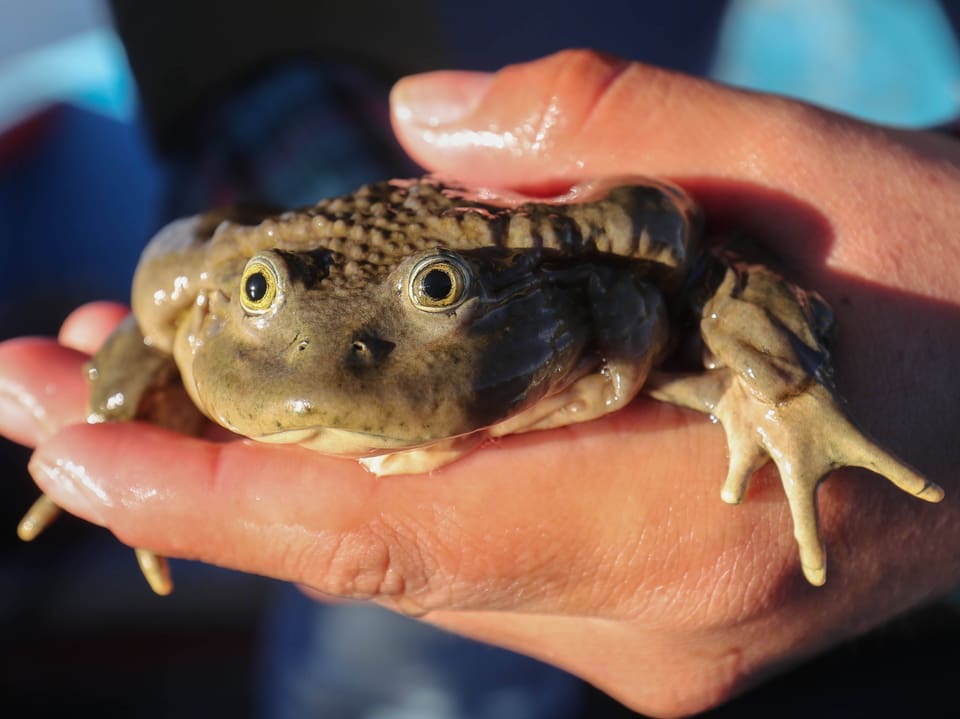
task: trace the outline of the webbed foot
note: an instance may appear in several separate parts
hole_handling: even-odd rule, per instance
[[[929,502],[939,502],[943,496],[943,490],[907,466],[865,436],[848,418],[831,392],[820,383],[812,380],[803,391],[772,404],[754,395],[740,378],[726,367],[697,375],[674,377],[659,375],[652,378],[647,390],[654,398],[710,414],[722,424],[726,433],[730,459],[728,472],[721,491],[722,500],[733,505],[742,501],[752,474],[770,459],[776,464],[790,507],[804,575],[811,584],[821,586],[826,581],[826,557],[819,534],[816,489],[820,482],[833,470],[847,466],[863,467],[883,476],[904,491]]]

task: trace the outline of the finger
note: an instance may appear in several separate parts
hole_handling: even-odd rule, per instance
[[[731,516],[694,477],[711,477],[698,462],[722,468],[723,440],[710,424],[696,422],[690,446],[704,448],[677,462],[668,444],[678,413],[630,410],[585,426],[507,438],[431,475],[376,479],[351,461],[324,457],[299,448],[239,442],[219,444],[187,439],[141,424],[70,427],[39,447],[30,470],[41,488],[64,509],[112,529],[124,542],[166,555],[192,558],[303,583],[332,595],[356,598],[377,597],[414,614],[438,608],[512,608],[583,611],[597,604],[597,584],[616,586],[625,598],[603,598],[603,611],[622,612],[649,598],[651,586],[730,569],[714,555],[717,542],[734,541],[749,545],[764,522]],[[759,503],[746,512],[770,512]],[[675,483],[677,472],[690,479]]]
[[[757,149],[767,147],[778,131],[773,101],[686,76],[585,51],[566,51],[543,59],[506,68],[496,74],[438,72],[404,78],[395,86],[391,98],[393,122],[398,138],[413,158],[431,171],[498,186],[530,187],[582,178],[614,176],[630,172],[669,176],[740,173],[746,176],[758,174]]]
[[[675,181],[694,195],[712,225],[765,238],[789,265],[815,276],[822,264],[820,248],[832,240],[836,267],[875,267],[876,276],[892,276],[885,268],[900,255],[877,250],[876,236],[899,236],[880,217],[873,219],[853,210],[867,196],[877,205],[897,201],[892,184],[881,182],[852,193],[837,190],[849,187],[849,167],[872,167],[877,178],[902,175],[902,168],[877,158],[903,158],[903,149],[890,133],[791,100],[739,90],[666,70],[615,59],[587,51],[566,51],[532,62],[510,66],[493,75],[452,72],[427,73],[399,80],[391,96],[393,125],[398,138],[410,155],[428,170],[469,184],[518,189],[528,194],[556,196],[583,179],[653,176]]]
[[[0,434],[22,444],[32,446],[67,425],[84,421],[86,415],[87,389],[83,374],[83,364],[87,358],[85,354],[58,344],[55,340],[44,338],[19,338],[0,344]]]
[[[87,354],[92,354],[97,351],[111,332],[129,312],[128,308],[121,304],[110,302],[94,302],[82,306],[73,311],[65,320],[61,327],[57,340],[63,345]]]

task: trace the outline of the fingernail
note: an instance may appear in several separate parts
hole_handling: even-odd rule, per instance
[[[67,458],[51,459],[36,451],[28,464],[28,470],[35,481],[54,503],[68,512],[101,526],[105,525],[102,514],[104,506],[112,506],[112,500],[84,465],[76,463]]]
[[[476,108],[486,93],[494,77],[491,73],[456,71],[443,71],[410,76],[402,79],[396,83],[391,93],[391,104],[395,118],[402,123],[416,126],[437,127],[454,123],[470,115]]]

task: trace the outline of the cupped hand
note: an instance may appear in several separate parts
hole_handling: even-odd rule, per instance
[[[869,473],[839,471],[820,491],[821,518],[831,564],[826,587],[810,588],[801,576],[787,507],[775,471],[760,470],[743,506],[729,507],[718,498],[726,467],[723,432],[701,416],[642,399],[620,413],[587,424],[504,438],[431,475],[375,479],[354,463],[295,448],[185,438],[141,424],[85,426],[82,362],[123,314],[121,307],[100,304],[82,308],[66,321],[59,340],[15,340],[0,346],[0,432],[37,448],[30,469],[41,488],[66,509],[111,530],[128,544],[302,583],[328,595],[370,599],[468,635],[528,653],[575,672],[638,710],[661,715],[685,714],[716,704],[782,668],[960,582],[959,447],[953,437],[960,422],[960,384],[952,365],[960,351],[960,287],[955,230],[960,224],[960,151],[949,139],[870,127],[786,100],[748,93],[586,52],[567,52],[489,75],[440,73],[404,79],[393,93],[394,123],[401,142],[426,169],[465,181],[549,194],[585,177],[651,175],[671,178],[695,193],[715,225],[741,227],[763,238],[834,305],[842,331],[836,348],[837,382],[861,424],[945,488],[948,500],[936,507],[916,501]]]

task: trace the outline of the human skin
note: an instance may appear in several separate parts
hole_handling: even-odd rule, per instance
[[[301,583],[325,595],[370,600],[461,633],[536,656],[580,675],[638,711],[661,716],[690,714],[724,701],[764,678],[960,584],[959,379],[954,366],[960,354],[960,147],[937,135],[880,129],[782,99],[742,92],[660,70],[574,50],[488,75],[438,73],[401,80],[391,97],[397,136],[424,168],[468,182],[549,194],[585,177],[654,175],[678,181],[703,204],[712,227],[741,227],[775,249],[802,285],[817,288],[834,306],[840,328],[834,359],[838,387],[861,426],[946,489],[941,505],[922,503],[863,470],[839,470],[819,489],[820,514],[829,560],[827,585],[814,589],[801,576],[788,508],[776,472],[769,465],[755,476],[745,504],[732,508],[718,499],[727,464],[723,431],[703,416],[641,398],[624,411],[586,424],[504,438],[431,475],[376,479],[354,463],[295,448],[179,436],[143,424],[85,426],[82,363],[123,315],[123,308],[103,303],[80,308],[64,323],[58,340],[22,339],[0,344],[0,433],[36,448],[29,469],[42,490],[66,510],[108,528],[127,544]]]

